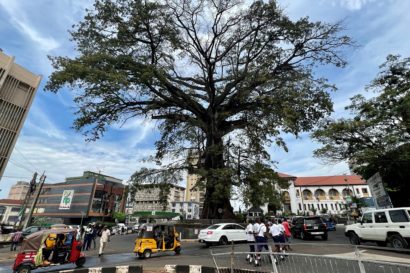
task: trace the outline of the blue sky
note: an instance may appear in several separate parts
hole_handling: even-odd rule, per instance
[[[57,94],[42,91],[47,79],[52,70],[46,55],[58,55],[75,56],[74,46],[69,40],[68,30],[84,16],[84,9],[91,6],[92,1],[80,0],[0,0],[0,46],[6,54],[16,56],[16,62],[37,74],[43,75],[43,80],[0,184],[0,198],[6,197],[10,186],[19,180],[29,180],[34,171],[46,171],[48,182],[62,182],[65,177],[81,175],[84,170],[98,171],[126,180],[137,168],[149,165],[140,160],[154,152],[153,144],[158,135],[154,122],[135,119],[121,126],[120,124],[112,126],[104,138],[95,142],[87,143],[82,135],[71,129],[75,108],[72,94],[67,89]],[[343,69],[328,67],[321,68],[317,73],[328,78],[338,87],[338,91],[333,94],[335,117],[341,117],[347,115],[343,109],[349,102],[349,98],[358,93],[364,93],[364,87],[377,75],[378,67],[389,53],[410,56],[410,17],[407,13],[410,9],[410,1],[391,0],[279,0],[280,4],[291,18],[299,18],[307,15],[313,20],[331,22],[344,21],[345,32],[355,40],[360,47],[350,49],[344,54],[349,63],[347,67]],[[299,176],[328,175],[335,175],[349,172],[347,165],[343,163],[334,165],[324,164],[312,156],[312,151],[319,146],[309,138],[309,133],[304,133],[297,139],[292,136],[285,136],[290,151],[286,153],[275,147],[270,148],[272,158],[278,162],[277,167],[279,171]],[[365,93],[367,97],[375,94]]]

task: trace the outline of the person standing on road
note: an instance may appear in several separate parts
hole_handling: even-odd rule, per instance
[[[15,251],[19,243],[22,241],[23,237],[22,232],[19,230],[17,230],[13,235],[11,239],[11,244],[10,251]]]
[[[96,248],[96,243],[97,231],[98,231],[96,226],[94,224],[93,226],[93,230],[91,238],[91,240],[93,244],[93,250],[97,249]],[[90,243],[91,245],[91,242]]]
[[[92,239],[93,229],[90,223],[85,230],[84,248],[86,250],[90,250],[91,244]]]
[[[100,243],[99,252],[99,256],[100,258],[102,254],[103,256],[103,252],[107,243],[109,242],[110,234],[111,236],[110,231],[107,227],[108,226],[104,226],[102,232],[101,231]]]
[[[249,248],[251,253],[247,255],[247,260],[251,263],[253,260],[255,249],[255,243],[254,228],[253,221],[251,220],[247,222],[249,223],[248,224],[246,228],[247,240],[249,244]]]

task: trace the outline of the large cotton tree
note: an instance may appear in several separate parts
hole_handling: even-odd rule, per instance
[[[228,0],[181,0],[159,1],[123,0],[97,0],[81,22],[74,26],[71,34],[78,53],[75,57],[51,57],[54,68],[46,89],[56,92],[65,85],[69,85],[76,93],[75,100],[79,107],[74,127],[89,134],[91,139],[99,139],[110,124],[124,121],[130,118],[141,117],[156,120],[162,137],[156,142],[157,153],[154,159],[159,163],[172,158],[176,162],[161,166],[156,170],[140,170],[133,176],[134,180],[149,180],[163,183],[178,177],[176,173],[186,168],[201,175],[206,194],[202,216],[206,218],[232,217],[232,208],[230,202],[232,186],[239,186],[243,181],[238,181],[241,159],[235,151],[240,151],[257,162],[269,160],[266,149],[272,142],[286,149],[286,144],[280,137],[281,132],[296,134],[311,129],[322,118],[331,113],[332,105],[329,94],[333,88],[326,80],[316,76],[313,70],[316,65],[346,65],[340,54],[341,47],[352,44],[349,38],[340,34],[340,25],[312,22],[307,17],[295,21],[288,18],[274,1],[256,1],[249,4]],[[196,148],[197,160],[177,161],[186,156],[187,148]]]

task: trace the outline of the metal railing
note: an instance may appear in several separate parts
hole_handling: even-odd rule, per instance
[[[232,245],[230,249],[221,249],[215,248],[211,249],[211,254],[213,261],[218,273],[242,273],[251,271],[256,272],[291,273],[325,273],[329,272],[340,273],[401,273],[410,272],[410,250],[404,250],[401,252],[407,252],[402,260],[409,259],[409,264],[397,262],[372,260],[364,255],[360,249],[383,250],[381,251],[392,250],[389,248],[385,248],[366,246],[350,246],[352,251],[351,255],[324,255],[287,252],[282,251],[278,252],[272,250],[273,245],[268,245],[268,249],[264,249],[260,252],[236,251],[237,246]],[[328,244],[317,244],[316,246],[326,248]],[[295,244],[298,245],[314,245],[312,244]],[[348,245],[339,245],[346,247]],[[334,243],[333,246],[338,246]],[[257,263],[254,262],[257,258]]]

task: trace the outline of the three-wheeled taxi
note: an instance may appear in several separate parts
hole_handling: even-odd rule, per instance
[[[144,224],[140,227],[133,252],[141,258],[150,258],[153,253],[166,252],[174,251],[176,254],[180,254],[181,250],[181,243],[179,238],[179,234],[176,232],[174,224],[164,223],[159,223],[157,224]]]
[[[64,229],[58,228],[56,229],[49,229],[36,232],[26,237],[23,242],[13,266],[13,271],[16,273],[30,273],[31,271],[40,267],[46,267],[52,265],[58,265],[70,263],[74,263],[79,267],[83,265],[86,260],[85,255],[81,253],[82,243],[76,240],[76,236],[77,232],[76,229]]]

